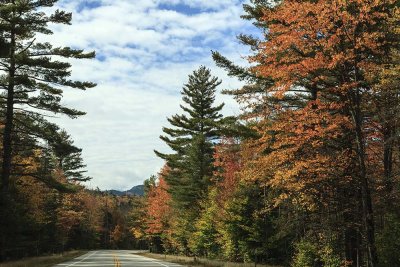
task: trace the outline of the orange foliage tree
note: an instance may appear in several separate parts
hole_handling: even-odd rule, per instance
[[[214,172],[213,176],[216,181],[216,186],[219,190],[218,199],[222,202],[226,201],[229,197],[234,191],[238,183],[238,179],[237,172],[241,169],[240,150],[240,144],[232,138],[223,138],[220,143],[216,146],[214,156],[214,166],[216,167],[216,171]]]
[[[146,230],[147,235],[149,236],[152,242],[157,242],[157,238],[165,239],[166,235],[167,235],[170,228],[169,226],[172,213],[171,202],[171,197],[168,191],[168,185],[165,180],[164,176],[168,171],[168,167],[164,165],[164,167],[159,174],[158,181],[151,185],[147,193],[146,220],[147,229]],[[161,244],[155,244],[157,246]],[[155,248],[158,250],[161,248]]]
[[[376,73],[385,66],[385,58],[396,45],[397,40],[392,29],[393,19],[398,13],[397,1],[353,0],[349,1],[333,0],[304,1],[287,0],[270,2],[254,1],[256,7],[244,6],[249,15],[244,17],[257,20],[255,24],[264,30],[265,40],[256,40],[248,36],[240,36],[241,40],[251,45],[256,53],[248,58],[253,65],[248,72],[235,67],[217,54],[213,54],[219,64],[229,70],[231,75],[236,75],[253,83],[231,93],[248,105],[251,121],[260,137],[251,144],[253,151],[242,172],[242,178],[265,184],[277,192],[275,206],[287,200],[309,213],[338,214],[350,229],[355,226],[357,234],[345,232],[346,258],[355,262],[359,256],[369,266],[376,266],[378,262],[374,239],[375,229],[371,192],[373,188],[371,181],[375,182],[377,160],[369,161],[373,153],[383,153],[382,149],[367,140],[377,140],[371,130],[382,122],[371,120],[371,98],[376,103],[382,103],[384,94],[377,85],[377,79],[370,79],[371,73]],[[360,213],[347,205],[349,199],[361,207]],[[361,240],[362,246],[355,244]]]

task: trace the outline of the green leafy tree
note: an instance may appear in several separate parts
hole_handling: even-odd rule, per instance
[[[220,216],[218,216],[221,212],[220,208],[216,200],[218,191],[217,192],[217,188],[213,188],[210,192],[207,201],[202,202],[203,211],[198,219],[195,224],[196,230],[193,236],[189,241],[189,245],[191,249],[196,255],[205,256],[209,258],[213,258],[218,257],[221,253],[221,247],[219,243],[219,235],[218,229],[221,225],[218,220]]]

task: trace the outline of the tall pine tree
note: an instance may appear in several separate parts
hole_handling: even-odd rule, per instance
[[[189,75],[189,82],[185,84],[181,93],[184,105],[179,105],[185,114],[177,114],[167,119],[172,127],[163,127],[164,135],[159,137],[173,150],[173,154],[166,154],[155,151],[158,156],[164,159],[171,170],[166,178],[174,204],[180,207],[195,207],[206,191],[208,185],[213,171],[213,157],[214,147],[213,140],[217,139],[221,136],[223,127],[228,119],[223,117],[220,112],[224,104],[214,106],[216,87],[222,82],[216,77],[211,76],[210,70],[203,66]]]
[[[75,118],[85,113],[64,106],[61,102],[64,90],[68,88],[85,89],[96,85],[92,83],[69,80],[71,63],[61,61],[67,58],[83,59],[95,57],[94,52],[88,53],[66,47],[53,47],[51,43],[37,41],[37,34],[49,35],[53,32],[48,28],[48,24],[70,24],[72,17],[71,13],[58,10],[46,13],[46,8],[51,8],[58,0],[6,0],[0,2],[0,107],[2,148],[1,163],[1,171],[0,225],[2,225],[0,235],[0,260],[5,258],[14,241],[14,233],[18,227],[22,227],[20,220],[14,215],[17,207],[15,200],[15,180],[25,175],[45,181],[46,184],[58,186],[58,183],[53,183],[51,175],[42,171],[50,169],[45,165],[40,168],[28,168],[27,164],[34,165],[31,160],[27,163],[21,162],[21,155],[25,156],[46,142],[50,142],[58,130],[57,126],[47,121],[47,114],[63,114]]]
[[[88,53],[66,47],[54,47],[49,43],[37,42],[36,35],[41,34],[49,35],[53,33],[48,27],[48,23],[63,24],[71,24],[72,14],[57,10],[49,16],[43,10],[44,8],[53,6],[58,0],[35,1],[31,0],[20,1],[8,0],[0,3],[0,87],[3,91],[0,96],[2,104],[2,113],[4,127],[2,139],[3,146],[2,165],[1,175],[2,179],[1,185],[3,193],[7,193],[12,169],[13,148],[17,144],[13,143],[18,123],[16,115],[29,118],[38,117],[44,118],[45,112],[51,112],[57,114],[65,114],[73,118],[84,114],[83,112],[63,106],[61,102],[64,89],[69,88],[86,89],[96,85],[92,83],[69,80],[71,63],[58,60],[62,58],[91,58],[95,56],[94,52]],[[35,131],[28,134],[35,136]]]

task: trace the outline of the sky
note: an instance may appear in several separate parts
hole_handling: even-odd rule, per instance
[[[69,46],[89,51],[96,50],[96,60],[72,60],[72,79],[96,82],[98,86],[85,92],[72,89],[65,91],[63,101],[68,106],[87,112],[85,116],[75,119],[59,116],[54,121],[69,132],[76,145],[83,149],[83,158],[87,165],[88,175],[93,178],[87,185],[91,188],[127,190],[136,185],[142,184],[144,180],[157,173],[163,165],[163,161],[155,156],[153,149],[167,153],[168,147],[159,139],[163,126],[168,126],[167,118],[177,113],[181,113],[179,106],[181,99],[180,92],[190,73],[202,65],[212,69],[212,74],[224,80],[218,90],[239,88],[241,84],[237,80],[227,77],[225,71],[216,67],[211,57],[211,50],[216,50],[241,65],[246,65],[245,56],[249,54],[248,48],[239,43],[235,36],[254,30],[250,22],[241,19],[243,0],[85,0],[63,0],[58,2],[54,9],[59,8],[73,13],[72,25],[52,25],[53,35],[39,38],[51,42],[56,46]],[[231,97],[221,95],[218,91],[216,104],[225,103],[223,113],[227,115],[237,115],[240,109]]]

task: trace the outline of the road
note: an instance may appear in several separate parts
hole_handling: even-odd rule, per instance
[[[137,255],[138,251],[126,250],[98,250],[94,251],[91,251],[86,254],[67,262],[55,265],[54,267],[100,267],[104,266],[125,267],[182,267],[184,266],[175,263],[171,263],[158,260],[154,259],[147,258],[143,256]]]

